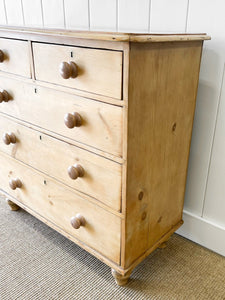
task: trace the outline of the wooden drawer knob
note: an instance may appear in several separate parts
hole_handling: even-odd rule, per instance
[[[65,125],[69,128],[80,127],[82,124],[82,119],[80,115],[78,114],[80,113],[75,112],[73,113],[67,113],[64,117],[64,121]]]
[[[79,177],[83,177],[84,175],[84,170],[82,166],[78,164],[71,166],[68,168],[68,174],[70,178],[74,180],[78,178]]]
[[[12,190],[15,190],[17,188],[21,188],[22,187],[22,183],[20,179],[18,178],[13,178],[15,179],[10,179],[9,181],[9,185]]]
[[[70,61],[69,63],[65,62],[63,62],[61,63],[59,68],[60,74],[64,79],[75,78],[76,78],[78,74],[78,70],[77,66],[74,62]]]
[[[16,142],[16,137],[14,133],[7,133],[3,134],[3,140],[6,145],[9,145],[11,143],[15,144]]]
[[[78,229],[81,227],[79,226],[85,226],[86,221],[84,217],[79,214],[76,214],[76,216],[71,218],[71,224],[73,228]]]
[[[4,60],[4,53],[1,49],[0,51],[0,62],[1,64]]]
[[[7,91],[3,90],[4,91],[0,92],[0,103],[3,102],[8,102],[9,100],[9,95]]]

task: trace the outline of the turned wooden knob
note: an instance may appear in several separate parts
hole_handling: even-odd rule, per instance
[[[4,91],[0,92],[0,103],[3,102],[8,102],[9,100],[9,95],[7,91],[3,90]]]
[[[10,179],[9,184],[10,188],[13,190],[15,190],[17,188],[21,188],[22,187],[22,183],[20,179],[18,178],[13,178],[15,179]]]
[[[12,144],[16,143],[16,137],[14,133],[4,133],[3,136],[3,140],[6,145],[9,145],[10,143],[14,143]]]
[[[59,68],[60,74],[64,79],[73,78],[77,77],[78,73],[78,69],[76,64],[74,62],[70,61],[71,62],[63,62],[61,63]]]
[[[4,53],[1,49],[0,51],[0,62],[1,64],[4,60]]]
[[[80,127],[82,124],[82,120],[80,115],[78,114],[80,113],[75,112],[73,113],[67,113],[64,117],[64,121],[65,125],[69,128]]]
[[[71,166],[68,168],[68,174],[70,178],[74,180],[78,178],[79,177],[83,177],[84,175],[84,170],[82,166],[78,164]]]
[[[79,226],[85,226],[85,224],[86,222],[84,217],[79,214],[76,214],[76,216],[71,218],[71,226],[72,224],[73,228],[78,229],[81,227]]]

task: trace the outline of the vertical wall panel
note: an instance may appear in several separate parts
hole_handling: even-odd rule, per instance
[[[203,217],[212,222],[214,222],[221,226],[225,227],[225,116],[225,79],[223,76],[223,82],[217,121],[211,161],[209,172],[208,183],[206,191],[206,196],[204,206]]]
[[[64,0],[65,10],[65,16],[66,28],[70,29],[87,30],[89,29],[89,4],[88,0]]]
[[[224,34],[224,29],[225,23],[224,14],[225,4],[224,0],[213,0],[215,1],[207,0],[189,0],[189,4],[188,25],[188,30],[191,30],[193,32],[207,32],[213,36],[211,37],[220,36]]]
[[[34,27],[41,27],[43,26],[42,13],[41,4],[41,0],[22,0],[24,16],[24,20],[25,26]]]
[[[64,16],[64,9],[63,0],[42,0],[43,14],[43,19],[44,27],[53,28],[64,28],[65,23]]]
[[[151,0],[151,4],[150,25],[150,32],[185,32],[186,26],[187,12],[188,4],[188,0]]]
[[[4,0],[0,0],[0,25],[4,25],[8,23],[7,22],[5,12]]]
[[[124,32],[148,32],[149,26],[149,12],[150,0],[141,0],[143,1],[135,0],[118,0],[118,30]]]
[[[116,31],[117,27],[117,1],[115,0],[90,0],[90,29],[93,30],[101,30]]]
[[[189,5],[189,10],[187,32],[206,32],[212,36],[212,41],[205,42],[202,60],[196,109],[193,132],[190,157],[185,202],[185,209],[200,216],[201,216],[204,203],[205,191],[207,182],[208,170],[215,126],[217,110],[220,92],[223,70],[223,66],[225,58],[225,45],[224,18],[223,14],[225,7],[225,2],[221,0],[211,1],[197,0],[190,0]]]
[[[6,11],[8,23],[8,25],[21,26],[25,25],[24,24],[23,15],[22,3],[21,0],[5,0]]]

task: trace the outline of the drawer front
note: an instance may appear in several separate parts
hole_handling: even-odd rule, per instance
[[[112,97],[117,99],[121,99],[122,87],[122,51],[115,51],[95,49],[77,47],[56,45],[37,43],[33,43],[33,48],[35,71],[35,76],[37,80],[48,82],[65,86],[93,93]],[[77,74],[73,73],[73,67],[69,64],[70,60],[76,64]],[[60,73],[60,68],[63,75],[71,76],[65,80]],[[66,63],[63,69],[61,63]],[[73,76],[77,76],[74,79]]]
[[[0,175],[0,188],[12,196],[18,199],[19,201],[59,227],[67,233],[73,236],[104,255],[113,261],[119,264],[120,248],[120,218],[89,202],[61,186],[48,178],[18,162],[13,159],[2,154],[0,157],[1,170]],[[86,224],[78,229],[73,228],[70,223],[72,217],[79,213],[86,219]],[[23,186],[14,190],[10,189],[9,184],[9,179],[19,178]]]
[[[29,45],[27,41],[13,40],[0,38],[0,49],[2,52],[0,56],[0,57],[4,57],[2,62],[0,62],[0,71],[11,73],[18,75],[31,78],[31,74],[30,63],[29,56],[30,58],[29,49]]]
[[[69,186],[93,197],[114,209],[120,212],[121,200],[121,175],[122,169],[121,165],[112,161],[59,140],[22,125],[18,124],[10,119],[0,115],[0,136],[5,138],[0,140],[0,150],[33,167],[61,181]],[[11,132],[17,139],[13,140]]]
[[[7,102],[0,102],[0,111],[31,123],[79,142],[88,145],[117,156],[121,156],[122,148],[122,108],[112,105],[88,99],[46,88],[40,87],[30,84],[22,83],[17,80],[0,77],[0,88],[6,90],[10,96],[11,100]],[[76,111],[81,117],[82,123],[80,127],[69,128],[65,125],[64,120],[67,113],[71,114]]]

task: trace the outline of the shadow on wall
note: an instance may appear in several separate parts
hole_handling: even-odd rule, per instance
[[[223,64],[221,60],[220,52],[214,50],[215,45],[210,45],[206,44],[203,51],[202,62],[201,67],[197,98],[196,107],[191,145],[187,182],[184,208],[201,217],[203,208],[205,192],[207,181],[207,177],[209,169],[209,164],[215,126],[220,93],[222,77],[223,75]]]

